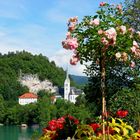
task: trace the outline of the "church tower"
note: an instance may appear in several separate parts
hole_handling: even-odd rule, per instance
[[[67,69],[65,82],[64,83],[64,99],[69,100],[70,86],[70,81],[68,73],[68,69]]]

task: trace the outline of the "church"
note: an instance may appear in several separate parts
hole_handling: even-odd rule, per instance
[[[53,87],[53,83],[52,83],[48,80],[40,81],[37,74],[36,75],[30,74],[22,74],[20,71],[19,81],[23,86],[27,86],[29,89],[29,93],[33,93],[37,95],[38,91],[43,90],[50,91],[48,92],[55,93],[54,97],[54,101],[56,101],[57,98],[62,98],[69,101],[74,103],[76,102],[76,98],[81,94],[83,94],[83,91],[80,89],[75,88],[77,87],[71,87],[70,84],[70,80],[68,72],[68,69],[66,73],[66,78],[64,82],[64,87],[58,88],[60,87],[54,86]],[[24,100],[26,100],[28,99],[24,99]],[[19,99],[22,100],[23,100],[23,99]]]
[[[82,90],[80,89],[75,88],[77,87],[71,87],[70,84],[70,80],[69,75],[67,70],[66,78],[64,82],[64,87],[59,89],[59,94],[55,95],[56,98],[64,98],[64,99],[74,103],[76,102],[76,98],[81,94],[84,94]]]

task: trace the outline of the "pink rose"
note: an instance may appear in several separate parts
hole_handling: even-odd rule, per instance
[[[105,6],[106,3],[105,2],[101,2],[100,5],[101,6]]]
[[[71,38],[73,39],[68,39],[67,42],[68,47],[69,45],[70,50],[78,48],[78,45],[77,38]]]
[[[78,48],[78,45],[77,38],[67,38],[66,40],[62,41],[62,44],[63,48],[72,50]]]
[[[137,42],[135,41],[133,41],[133,47],[134,45],[137,49],[139,47]]]
[[[117,9],[120,10],[122,10],[122,5],[120,3],[118,6],[117,4]]]
[[[116,31],[113,27],[105,31],[105,35],[106,35],[108,39],[112,39],[116,40],[116,38],[117,34]]]
[[[109,41],[108,43],[108,39],[107,41],[105,37],[103,37],[102,36],[101,41],[104,45],[108,45]]]
[[[135,46],[131,47],[132,54],[133,53],[137,52],[136,51],[136,47]]]
[[[128,31],[131,31],[129,32],[134,33],[135,29],[134,31],[134,28],[129,28]]]
[[[120,26],[120,32],[123,34],[127,33],[126,32],[126,26],[122,26],[124,25]]]
[[[132,68],[136,67],[135,66],[135,62],[133,61],[131,61],[130,66]]]
[[[78,21],[78,17],[76,16],[77,17],[72,17],[67,21],[70,22],[77,22]]]
[[[98,29],[98,33],[99,35],[103,34],[104,31],[100,29],[99,31]]]
[[[68,22],[68,30],[71,32],[76,29],[75,28],[75,27],[78,21],[78,17],[73,17],[69,19]]]
[[[73,56],[70,60],[70,64],[72,65],[76,65],[79,60],[79,57],[77,56]]]
[[[90,24],[93,25],[99,25],[100,22],[99,19],[95,19],[91,21]]]

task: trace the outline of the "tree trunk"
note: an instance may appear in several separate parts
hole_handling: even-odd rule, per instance
[[[101,64],[101,86],[102,100],[102,116],[103,126],[102,130],[103,136],[103,140],[107,139],[105,137],[105,124],[104,121],[105,123],[106,109],[106,104],[105,95],[106,97],[105,90],[105,78],[106,74],[105,69],[105,53],[102,53]]]

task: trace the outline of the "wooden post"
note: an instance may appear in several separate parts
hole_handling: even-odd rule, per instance
[[[103,51],[101,59],[101,86],[102,100],[102,118],[103,126],[102,130],[103,136],[103,140],[107,139],[105,137],[105,120],[106,108],[106,104],[105,95],[106,97],[105,90],[105,78],[106,74],[105,69],[105,54]]]

